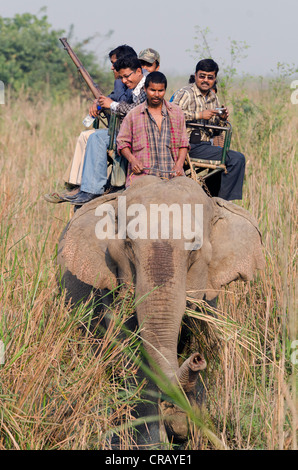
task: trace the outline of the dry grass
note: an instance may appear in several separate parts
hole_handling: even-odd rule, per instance
[[[129,340],[117,344],[113,330],[101,339],[94,338],[87,327],[92,312],[83,306],[71,313],[57,287],[55,258],[57,240],[72,211],[68,205],[52,205],[45,203],[41,195],[62,185],[61,178],[73,152],[76,138],[81,130],[81,119],[86,115],[86,105],[76,100],[61,105],[42,101],[30,102],[24,97],[12,101],[7,95],[5,104],[0,108],[1,206],[0,230],[1,242],[0,252],[1,288],[0,339],[5,343],[6,362],[0,368],[0,449],[106,449],[110,447],[111,430],[128,420],[138,394],[137,384],[127,392],[127,381],[133,379],[135,372],[134,366],[126,362]],[[257,218],[262,232],[267,267],[252,283],[231,285],[220,295],[218,319],[200,314],[209,327],[210,337],[200,336],[208,355],[209,369],[203,378],[207,386],[207,410],[213,431],[224,446],[235,449],[297,449],[296,391],[293,341],[297,338],[295,295],[296,265],[296,233],[297,115],[295,106],[285,100],[284,95],[274,95],[272,90],[238,90],[238,103],[251,105],[250,111],[234,115],[232,121],[234,125],[233,148],[240,148],[248,159],[243,204]],[[129,296],[117,307],[126,315],[131,313],[133,307]],[[129,448],[129,438],[127,431],[121,433],[122,448]],[[205,436],[204,447],[212,448],[212,441]]]

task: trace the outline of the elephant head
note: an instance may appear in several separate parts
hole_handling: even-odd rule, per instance
[[[61,238],[57,260],[63,268],[66,287],[75,299],[82,298],[82,293],[75,290],[75,281],[100,289],[112,289],[123,283],[134,284],[137,303],[137,316],[145,349],[166,376],[174,383],[178,381],[187,393],[193,389],[198,371],[206,366],[205,359],[196,352],[179,367],[177,356],[177,344],[180,327],[186,304],[186,296],[210,300],[217,296],[222,287],[237,279],[250,280],[257,269],[263,269],[263,259],[261,238],[256,223],[249,213],[240,207],[221,199],[208,197],[198,183],[188,178],[178,177],[167,181],[151,176],[145,176],[137,179],[133,185],[123,192],[111,194],[92,201],[77,211]],[[168,231],[165,222],[165,217],[169,223]]]

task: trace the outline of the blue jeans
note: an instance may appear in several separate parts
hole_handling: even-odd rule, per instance
[[[81,190],[88,193],[99,195],[103,194],[107,180],[107,150],[109,143],[108,129],[98,129],[89,137],[87,142],[83,169],[82,173]]]

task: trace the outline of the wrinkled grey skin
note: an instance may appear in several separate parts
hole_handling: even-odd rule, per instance
[[[92,201],[77,211],[64,232],[59,244],[58,261],[63,270],[65,287],[75,303],[87,295],[91,286],[102,291],[110,290],[123,283],[134,284],[136,299],[151,292],[138,306],[136,313],[145,349],[168,378],[175,383],[179,381],[186,393],[191,395],[195,387],[198,371],[206,367],[205,359],[199,353],[194,353],[179,368],[177,356],[177,346],[179,331],[186,304],[186,295],[195,299],[205,299],[210,301],[218,295],[222,287],[237,279],[245,281],[251,280],[257,269],[262,269],[264,261],[260,234],[256,223],[249,213],[240,207],[219,198],[209,198],[202,189],[199,184],[188,178],[180,177],[167,181],[151,176],[140,177],[130,188],[120,194],[125,195],[127,208],[132,203],[142,204],[149,210],[149,204],[203,204],[204,223],[203,228],[203,244],[201,248],[193,251],[185,250],[185,240],[167,239],[146,240],[142,239],[113,239],[99,240],[95,234],[95,228],[99,219],[94,210],[101,204],[106,203],[112,204],[117,214],[117,204],[118,194],[108,195]],[[153,440],[157,440],[156,429],[150,432]]]

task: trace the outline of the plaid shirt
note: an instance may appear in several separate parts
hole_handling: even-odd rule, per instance
[[[163,106],[163,127],[160,135],[156,123],[152,123],[157,127],[151,127],[149,119],[153,119],[148,114],[147,102],[141,104],[128,113],[121,125],[119,133],[117,137],[117,148],[119,153],[124,148],[128,147],[136,158],[141,160],[144,167],[151,167],[158,163],[158,168],[168,168],[172,169],[179,156],[179,149],[189,147],[185,124],[184,114],[177,105],[164,101]],[[128,174],[125,186],[129,186],[133,178],[139,176],[132,174],[131,164],[128,164]],[[162,154],[159,155],[159,151],[162,146],[163,148]],[[155,141],[157,145],[154,144],[154,136],[159,138]]]
[[[163,102],[161,113],[162,113],[162,118],[161,129],[159,130],[158,126],[152,115],[150,113],[148,109],[147,103],[145,103],[146,128],[149,144],[149,150],[151,158],[150,170],[145,170],[144,173],[159,176],[163,176],[169,178],[173,176],[170,173],[174,166],[174,162],[170,147],[171,134],[170,129],[170,121],[165,103]],[[161,172],[158,170],[164,170]]]
[[[224,126],[225,123],[217,116],[215,116],[208,120],[199,119],[199,113],[207,109],[212,110],[220,106],[217,96],[214,92],[210,91],[204,97],[195,83],[193,83],[177,91],[174,97],[173,102],[179,106],[183,110],[186,121],[196,121],[203,124],[210,124],[220,126]],[[220,132],[210,129],[200,129],[201,141],[209,141],[212,136],[216,135]],[[190,136],[193,129],[187,127],[188,136]]]

